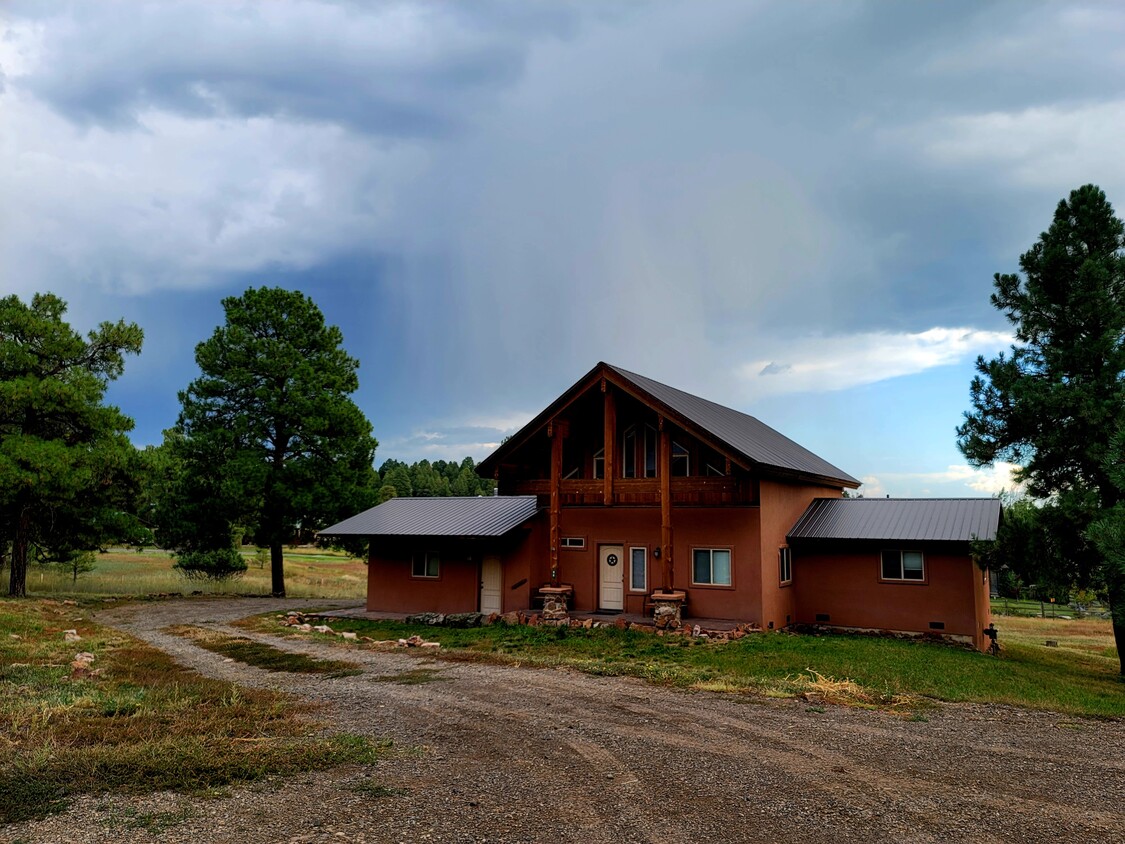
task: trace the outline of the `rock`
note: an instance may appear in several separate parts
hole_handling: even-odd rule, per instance
[[[407,624],[421,624],[433,626],[440,625],[446,622],[446,617],[444,614],[435,612],[424,612],[419,614],[408,615],[405,620]]]
[[[334,632],[328,625],[318,625],[311,628],[315,632],[326,634],[330,634]]]
[[[307,632],[311,632],[313,628],[311,624],[306,623],[302,623],[297,626],[300,631]]]
[[[586,629],[591,629],[594,623],[592,618],[586,618],[582,623],[582,627]]]
[[[492,613],[482,618],[482,624],[488,626],[494,624],[501,616],[497,613]]]
[[[420,647],[425,648],[440,648],[441,644],[437,642],[422,642]]]
[[[697,637],[702,636],[701,626],[697,624],[691,628],[691,635]]]
[[[445,626],[456,628],[470,628],[480,626],[483,618],[482,614],[474,612],[462,613],[449,614],[445,616]]]
[[[343,639],[348,640],[357,640],[358,638],[357,633],[349,631],[345,631],[340,634]]]
[[[537,614],[533,614],[528,617],[526,622],[528,626],[540,626],[540,616]]]
[[[10,633],[9,637],[15,640],[20,640],[23,638],[19,635],[14,633]]]
[[[499,620],[503,623],[509,625],[517,625],[521,623],[520,614],[518,611],[513,611],[501,615]]]
[[[68,606],[77,606],[77,601],[68,599],[62,601],[62,604]]]
[[[622,617],[618,617],[614,622],[614,626],[620,629],[624,630],[629,628],[630,622],[626,619]]]
[[[74,642],[81,641],[82,637],[79,635],[75,629],[64,630],[64,640],[67,642]]]

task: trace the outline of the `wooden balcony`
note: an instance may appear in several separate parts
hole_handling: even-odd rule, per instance
[[[741,489],[738,480],[732,477],[688,477],[670,479],[673,506],[703,506],[746,505],[756,503],[749,489]],[[634,479],[620,478],[614,480],[613,504],[618,505],[660,506],[660,484],[657,478]],[[576,480],[570,479],[560,481],[560,502],[562,506],[599,506],[604,504],[604,481],[589,479]],[[516,486],[517,494],[546,496],[550,495],[550,479],[519,481]]]

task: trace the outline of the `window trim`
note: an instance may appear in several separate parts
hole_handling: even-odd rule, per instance
[[[700,546],[692,548],[691,569],[691,583],[693,587],[719,589],[734,589],[734,570],[733,549],[729,546]],[[728,583],[717,583],[713,582],[714,575],[714,554],[717,550],[728,554],[730,579]],[[699,582],[695,580],[695,554],[701,551],[707,551],[710,556],[710,574],[712,582]]]
[[[441,577],[441,556],[439,552],[427,550],[428,551],[417,552],[411,555],[411,578],[422,580],[439,580]],[[429,568],[429,564],[431,560],[434,562],[435,574],[428,574]],[[422,563],[421,569],[424,573],[418,574],[418,564],[420,558]]]
[[[570,550],[577,551],[586,549],[586,538],[583,536],[563,536],[559,538],[560,548],[564,550]]]
[[[921,549],[909,548],[885,548],[880,551],[878,562],[879,566],[878,573],[880,582],[892,584],[923,585],[928,583],[928,571],[925,560],[925,554]],[[905,576],[905,567],[904,554],[918,554],[921,559],[922,566],[920,578],[909,578]],[[897,554],[899,558],[899,577],[888,577],[885,572],[885,557],[889,554]]]
[[[639,593],[648,593],[648,550],[647,546],[630,546],[629,551],[630,564],[629,573],[629,587],[628,591]],[[638,551],[642,552],[644,565],[643,570],[644,580],[640,587],[636,585],[633,578],[634,572],[633,566],[635,561],[634,554]]]
[[[787,545],[779,546],[778,552],[779,566],[779,585],[784,587],[791,585],[793,581],[792,572],[792,551],[791,547]]]

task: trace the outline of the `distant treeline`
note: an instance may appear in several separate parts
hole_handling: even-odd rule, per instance
[[[494,480],[480,477],[475,472],[475,463],[472,457],[465,457],[461,462],[438,460],[432,463],[424,459],[409,465],[401,461],[388,459],[378,468],[378,477],[375,483],[378,489],[377,500],[380,503],[394,497],[411,497],[488,496],[493,494],[495,486]]]

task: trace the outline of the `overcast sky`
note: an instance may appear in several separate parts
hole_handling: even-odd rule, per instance
[[[683,2],[640,3],[56,2],[8,2],[0,10],[0,294],[52,291],[66,299],[76,328],[125,317],[145,328],[145,349],[111,390],[111,399],[136,420],[135,443],[156,443],[178,414],[177,393],[197,374],[192,349],[222,321],[221,298],[264,284],[300,289],[315,299],[361,364],[358,403],[374,424],[382,459],[481,457],[602,359],[753,414],[864,481],[867,495],[988,495],[1007,483],[1006,467],[974,472],[955,450],[955,428],[968,404],[973,359],[1006,349],[1010,327],[988,303],[993,272],[1011,272],[1069,190],[1094,181],[1125,211],[1125,5],[1115,3]]]

